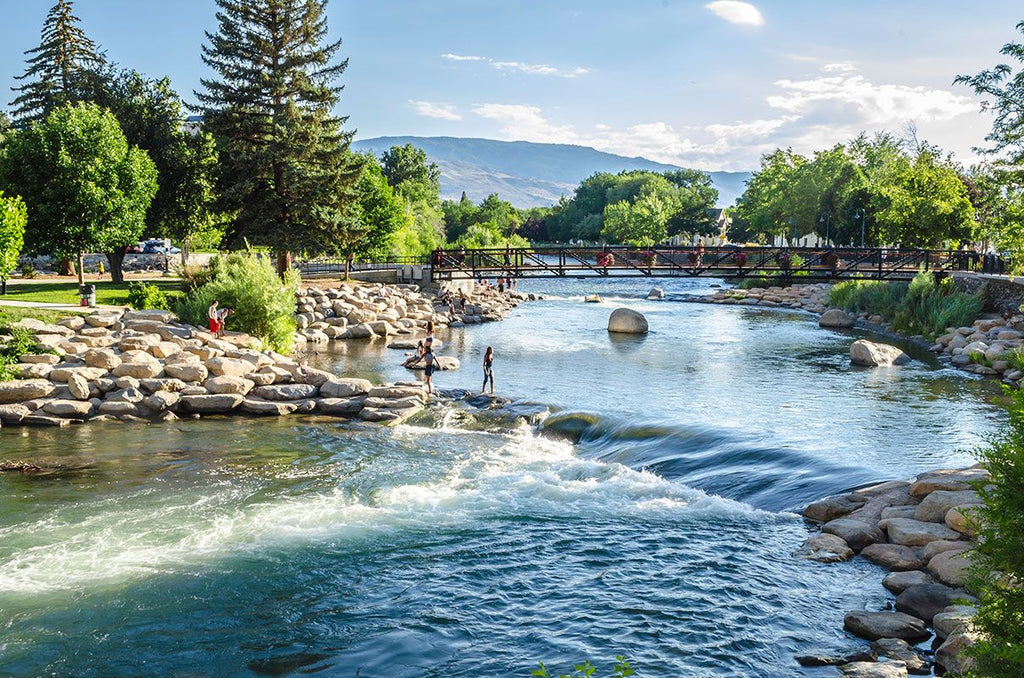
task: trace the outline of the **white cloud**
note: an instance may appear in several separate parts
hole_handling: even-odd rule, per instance
[[[839,62],[837,63],[829,63],[822,66],[821,69],[823,72],[838,73],[844,73],[853,72],[857,70],[856,66],[850,62]]]
[[[530,141],[542,143],[579,143],[579,138],[572,125],[558,125],[550,122],[543,117],[539,107],[527,105],[490,103],[474,107],[473,112],[481,117],[495,121],[502,125],[501,132],[509,139]]]
[[[575,78],[587,74],[589,70],[582,67],[577,67],[566,69],[562,69],[545,64],[536,64],[514,61],[499,61],[488,57],[478,56],[467,56],[448,53],[440,56],[445,59],[457,62],[481,62],[489,65],[496,70],[518,72],[532,75],[551,76],[565,78]]]
[[[460,55],[449,53],[441,55],[443,59],[460,62],[488,61],[487,57],[478,56]]]
[[[971,99],[946,90],[890,84],[876,85],[861,75],[848,72],[838,76],[825,76],[801,81],[781,80],[774,83],[785,92],[767,97],[766,101],[771,107],[796,114],[807,115],[811,113],[830,114],[839,121],[851,118],[866,126],[879,125],[897,126],[908,120],[923,122],[948,120],[965,113],[977,111],[977,104]]]
[[[444,103],[436,103],[425,101],[410,100],[409,102],[413,107],[418,115],[438,119],[457,121],[462,120],[462,116],[458,113],[453,105]]]
[[[738,25],[751,26],[761,26],[765,23],[763,16],[757,7],[749,3],[736,0],[717,0],[704,6],[721,19]]]
[[[725,139],[743,139],[758,138],[766,136],[788,124],[798,120],[802,117],[798,115],[788,115],[778,119],[758,120],[737,123],[729,125],[725,124],[716,124],[708,125],[704,129],[715,137]]]

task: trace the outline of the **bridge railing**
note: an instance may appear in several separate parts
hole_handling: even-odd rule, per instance
[[[966,251],[893,248],[772,247],[738,247],[730,246],[699,248],[687,247],[556,247],[436,250],[431,257],[432,276],[437,279],[503,277],[671,276],[708,276],[734,278],[765,276],[797,276],[818,279],[847,278],[907,279],[921,270],[944,272],[970,269],[978,258]]]

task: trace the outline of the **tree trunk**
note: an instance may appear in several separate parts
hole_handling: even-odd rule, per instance
[[[60,261],[59,275],[64,276],[70,276],[76,274],[74,262],[70,257],[62,257]]]
[[[84,285],[84,254],[80,251],[77,255],[77,269],[79,285]]]
[[[348,254],[345,259],[344,280],[349,280],[351,266],[354,259],[354,254]]]
[[[123,264],[127,248],[119,247],[106,254],[110,267],[111,280],[115,283],[124,283]]]
[[[291,253],[287,251],[278,254],[277,263],[277,273],[283,278],[284,274],[291,266]]]
[[[183,273],[187,266],[188,259],[190,252],[191,238],[185,238],[182,243],[181,252],[181,267]]]

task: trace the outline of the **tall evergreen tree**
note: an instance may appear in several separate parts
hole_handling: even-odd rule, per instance
[[[218,33],[206,33],[208,44],[203,46],[203,60],[220,78],[201,80],[205,91],[197,93],[206,128],[217,140],[222,170],[221,191],[225,210],[236,214],[228,230],[229,243],[267,246],[279,255],[279,271],[287,267],[290,252],[336,252],[348,228],[357,222],[355,187],[360,167],[348,150],[353,133],[342,129],[348,117],[336,117],[332,111],[343,88],[336,83],[348,64],[335,58],[342,41],[327,43],[326,0],[218,0]]]
[[[90,98],[88,94],[93,72],[105,63],[103,56],[98,52],[96,46],[78,25],[80,19],[73,14],[73,0],[58,0],[45,19],[39,46],[25,52],[28,66],[24,74],[15,78],[26,82],[22,86],[11,88],[20,95],[10,104],[14,109],[13,114],[19,123],[24,124],[44,118],[51,110],[66,104]]]

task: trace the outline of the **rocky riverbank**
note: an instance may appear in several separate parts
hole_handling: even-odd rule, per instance
[[[762,307],[779,307],[803,310],[821,315],[829,312],[829,321],[821,323],[823,327],[842,328],[859,327],[892,335],[918,344],[929,349],[958,368],[982,376],[999,379],[1013,386],[1019,386],[1024,378],[1024,315],[1019,314],[1008,317],[986,316],[978,319],[970,326],[947,328],[946,332],[931,342],[920,336],[906,336],[897,334],[878,316],[871,316],[865,313],[854,315],[829,307],[829,292],[831,286],[828,282],[787,287],[776,287],[721,290],[710,296],[689,295],[683,299],[691,302]]]
[[[429,322],[436,327],[456,327],[500,320],[523,301],[539,299],[535,294],[499,293],[492,287],[476,285],[463,304],[457,296],[427,294],[414,285],[347,284],[341,283],[331,287],[308,287],[297,293],[295,318],[299,328],[298,339],[300,343],[322,344],[334,340],[362,339],[424,333]]]
[[[982,467],[964,469],[931,471],[907,482],[887,482],[816,502],[805,508],[804,517],[820,525],[821,532],[807,539],[794,556],[831,564],[857,557],[863,558],[889,571],[880,584],[895,596],[883,610],[849,610],[844,617],[845,630],[872,643],[869,649],[850,657],[808,656],[797,658],[802,665],[838,665],[847,676],[889,678],[911,674],[930,675],[934,665],[953,675],[970,669],[970,659],[962,652],[974,639],[970,621],[976,612],[973,596],[964,588],[968,561],[965,552],[971,548],[976,533],[973,512],[981,501],[974,487],[990,478]]]
[[[422,409],[427,398],[423,384],[415,382],[375,385],[364,379],[342,378],[271,351],[250,348],[259,344],[250,336],[233,332],[222,340],[199,328],[178,322],[165,311],[100,312],[87,316],[73,316],[51,324],[27,318],[15,324],[33,333],[40,352],[24,355],[15,369],[18,379],[0,383],[0,421],[6,424],[65,426],[77,422],[105,420],[140,421],[233,414],[264,415],[315,414],[391,424],[405,420]]]

